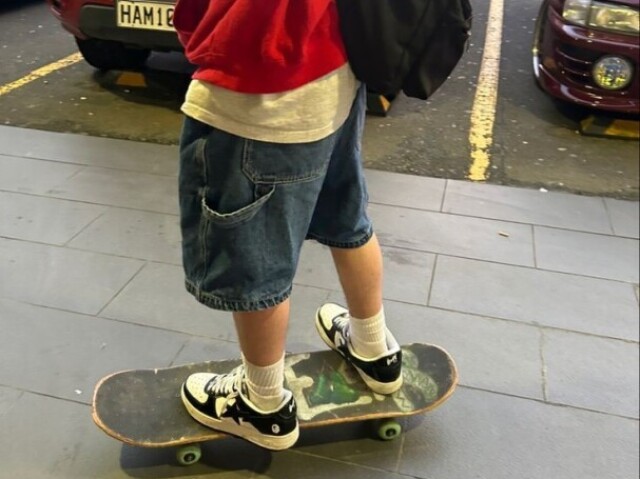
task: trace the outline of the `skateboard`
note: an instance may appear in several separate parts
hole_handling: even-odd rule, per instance
[[[388,396],[379,395],[370,391],[352,366],[348,364],[335,352],[330,350],[288,355],[285,361],[285,386],[293,392],[297,403],[299,424],[301,429],[361,421],[373,421],[375,434],[381,440],[392,440],[401,434],[402,428],[398,418],[425,413],[441,405],[453,394],[459,378],[454,361],[446,351],[438,346],[416,343],[403,346],[403,386],[398,392]],[[177,447],[176,458],[181,465],[195,464],[201,457],[200,443],[230,437],[199,424],[186,412],[180,397],[180,386],[190,374],[197,372],[225,373],[240,365],[240,359],[189,364],[160,369],[148,369],[119,372],[103,378],[95,388],[92,409],[93,420],[108,435],[126,444],[141,447]]]

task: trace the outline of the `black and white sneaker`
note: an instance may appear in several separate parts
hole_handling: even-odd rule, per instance
[[[392,394],[401,388],[403,383],[402,372],[402,352],[399,344],[387,329],[387,342],[388,352],[378,357],[369,359],[359,356],[353,349],[349,336],[349,317],[348,310],[336,304],[328,303],[318,309],[316,316],[316,327],[321,337],[327,345],[337,352],[348,362],[353,365],[370,389],[379,394]]]
[[[294,446],[299,436],[299,429],[296,413],[296,404],[291,391],[286,391],[285,397],[278,408],[273,412],[259,410],[248,398],[248,392],[244,377],[244,370],[241,366],[228,374],[196,373],[189,376],[182,387],[181,394],[184,405],[191,416],[200,423],[213,429],[239,437],[270,450],[282,450]]]

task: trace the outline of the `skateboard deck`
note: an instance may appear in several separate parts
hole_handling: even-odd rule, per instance
[[[335,352],[330,350],[288,355],[285,361],[285,386],[293,392],[297,403],[299,423],[301,429],[358,421],[399,418],[427,412],[439,406],[453,394],[458,380],[457,369],[451,356],[439,346],[416,343],[402,347],[404,386],[393,395],[383,396],[370,391],[354,369]],[[228,436],[205,427],[190,417],[183,405],[180,396],[180,386],[190,374],[197,372],[227,373],[241,363],[240,359],[189,364],[161,369],[134,370],[115,373],[102,379],[95,388],[92,412],[95,423],[107,434],[127,444],[145,447],[162,447],[192,445],[224,438]],[[400,433],[401,427],[396,421],[382,422],[378,433],[381,439],[391,439]],[[178,455],[178,460],[184,464],[197,461],[200,453],[197,447]]]

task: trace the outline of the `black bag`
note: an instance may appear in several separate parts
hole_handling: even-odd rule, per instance
[[[401,89],[408,96],[427,100],[449,76],[466,50],[471,29],[472,9],[469,0],[336,0],[339,15],[341,31],[351,67],[359,80],[366,84],[369,91],[384,95],[396,95]]]

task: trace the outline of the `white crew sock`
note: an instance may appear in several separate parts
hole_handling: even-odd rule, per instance
[[[386,326],[384,308],[382,308],[379,313],[369,318],[362,319],[351,317],[350,319],[349,328],[352,346],[357,354],[364,358],[375,358],[382,355],[388,351],[386,336]]]
[[[283,400],[285,395],[284,388],[284,354],[279,361],[269,366],[261,367],[251,364],[243,355],[243,361],[247,386],[249,391],[249,400],[256,406],[263,411],[268,412],[276,410]]]

